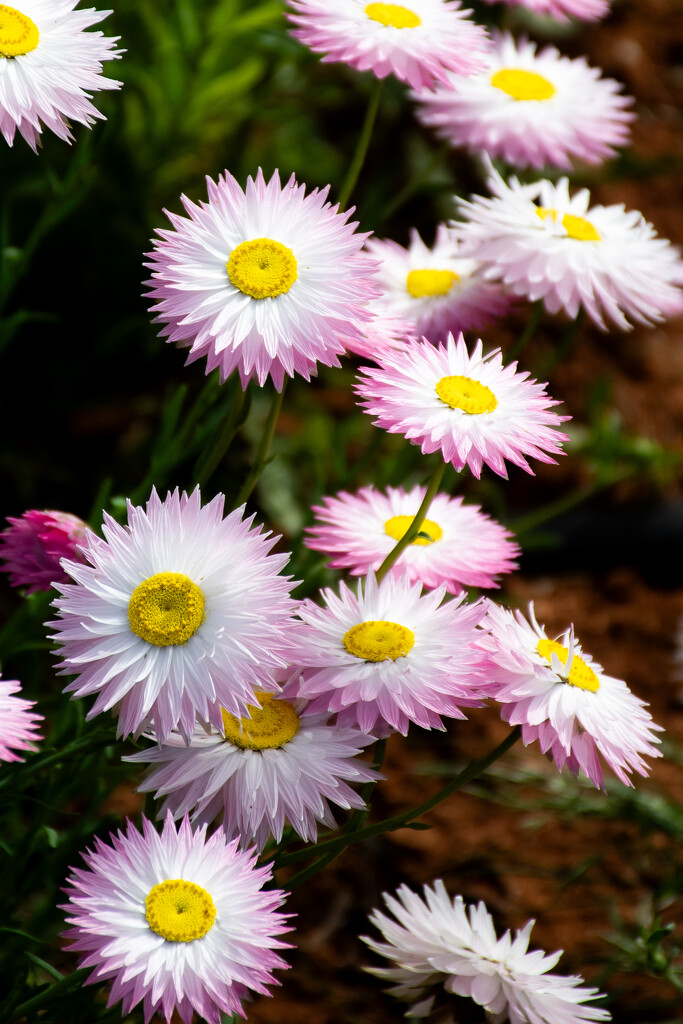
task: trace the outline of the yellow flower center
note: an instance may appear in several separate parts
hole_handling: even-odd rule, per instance
[[[154,885],[147,896],[145,903],[146,919],[151,929],[169,941],[176,942],[189,942],[202,937],[210,930],[214,923],[216,915],[216,908],[210,894],[198,884],[181,879],[170,879]]]
[[[491,85],[501,90],[517,101],[541,101],[550,99],[555,95],[556,90],[552,83],[542,76],[536,73],[521,69],[504,68],[496,72],[491,78]]]
[[[568,237],[581,241],[601,241],[601,236],[591,222],[578,216],[566,212],[562,217],[561,223],[567,232]],[[536,211],[537,215],[544,220],[550,217],[556,222],[559,215],[558,211],[552,208],[538,207]]]
[[[234,287],[253,298],[260,299],[277,296],[286,293],[297,279],[297,262],[292,250],[280,242],[265,237],[246,241],[237,246],[231,253],[226,265],[229,278]]]
[[[566,680],[569,684],[582,689],[596,692],[599,688],[599,678],[592,668],[586,664],[580,656],[573,654],[571,668]],[[568,649],[556,641],[542,638],[537,645],[537,652],[551,663],[553,653],[556,654],[563,666],[566,666],[569,654]]]
[[[13,7],[0,4],[0,56],[7,58],[21,56],[35,49],[39,42],[39,32],[37,27],[31,19]]]
[[[178,573],[163,572],[150,577],[137,586],[129,600],[128,613],[131,630],[142,639],[153,645],[162,647],[185,644],[194,634],[204,618],[204,597],[199,587],[185,575]]]
[[[421,24],[421,18],[411,10],[401,5],[374,2],[366,5],[365,10],[367,17],[387,27],[402,28],[414,28]]]
[[[449,293],[452,286],[460,278],[457,274],[449,270],[420,269],[410,271],[407,276],[406,283],[406,289],[412,297],[419,298],[431,296],[443,296]]]
[[[282,747],[294,737],[299,729],[299,718],[293,705],[283,700],[274,700],[271,693],[255,692],[259,705],[248,705],[252,718],[238,718],[222,709],[222,715],[226,739],[243,749],[260,750]]]
[[[395,540],[400,541],[414,521],[414,517],[407,515],[398,515],[387,520],[385,524],[385,533]],[[416,537],[412,540],[410,544],[428,545],[441,539],[443,531],[436,522],[425,519]]]
[[[347,651],[356,657],[366,661],[376,662],[388,660],[395,660],[408,654],[415,642],[415,634],[408,628],[392,621],[378,620],[359,623],[347,631],[343,638],[343,643]]]
[[[468,414],[475,415],[492,412],[496,409],[498,404],[496,396],[489,388],[478,381],[465,376],[445,376],[438,381],[435,389],[438,396],[442,401],[453,409],[459,409]]]

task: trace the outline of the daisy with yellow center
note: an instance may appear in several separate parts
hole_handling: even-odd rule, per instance
[[[648,775],[648,767],[643,758],[660,756],[658,732],[662,729],[652,721],[645,704],[634,695],[623,681],[610,676],[582,650],[571,628],[557,640],[550,639],[536,620],[531,605],[528,620],[519,612],[506,610],[489,601],[480,644],[487,657],[485,673],[490,682],[489,695],[502,705],[501,716],[512,725],[521,725],[524,744],[538,741],[543,752],[553,759],[560,770],[565,764],[574,775],[580,771],[599,788],[605,788],[601,758],[625,785],[631,785],[630,772]]]
[[[634,116],[627,108],[633,100],[622,94],[620,82],[600,76],[599,70],[589,66],[584,58],[570,59],[550,45],[537,52],[535,43],[506,34],[495,34],[487,68],[477,75],[467,78],[451,75],[447,83],[439,83],[435,89],[414,94],[419,119],[456,147],[464,147],[478,155],[483,151],[518,168],[550,166],[570,170],[576,161],[595,164],[614,156],[616,148],[628,144],[630,122]]]
[[[299,609],[301,624],[294,632],[290,683],[302,697],[311,698],[310,709],[337,713],[338,724],[358,726],[363,732],[385,737],[392,729],[405,734],[412,722],[424,728],[444,728],[441,717],[464,718],[461,708],[479,705],[479,695],[474,645],[477,624],[482,614],[481,602],[464,605],[462,596],[443,604],[444,586],[421,596],[421,584],[412,584],[406,576],[388,575],[378,587],[373,573],[359,583],[356,595],[342,583],[338,594],[329,589],[321,592],[324,608],[307,599]]]
[[[112,985],[111,1004],[120,999],[125,1017],[141,1002],[146,1021],[156,1014],[169,1022],[177,1017],[186,1024],[197,1018],[217,1024],[222,1016],[245,1015],[241,1003],[248,991],[267,995],[274,969],[288,967],[275,950],[287,946],[278,936],[287,930],[286,916],[278,911],[285,893],[265,886],[272,880],[269,868],[256,868],[254,854],[241,852],[219,830],[208,839],[205,826],[194,833],[186,816],[178,829],[168,814],[161,835],[143,815],[141,835],[129,821],[126,832],[111,836],[112,846],[96,838],[94,850],[83,853],[85,869],[75,868],[67,881],[67,948],[80,954],[84,965],[94,969],[85,984],[107,982]]]
[[[107,38],[100,32],[84,31],[108,16],[111,11],[76,10],[78,0],[24,0],[19,7],[0,4],[0,132],[11,147],[17,130],[36,153],[44,126],[69,143],[73,138],[69,123],[76,122],[89,126],[103,116],[91,102],[93,93],[107,89],[118,89],[122,83],[102,77],[102,62],[121,56],[114,48],[117,38]]]
[[[415,88],[430,88],[438,81],[444,81],[450,71],[463,75],[473,74],[483,66],[488,40],[484,29],[467,18],[471,11],[462,10],[459,0],[409,0],[404,4],[368,2],[364,0],[337,0],[333,4],[325,0],[289,0],[288,18],[296,27],[291,33],[315,53],[322,53],[324,62],[343,62],[361,71],[370,70],[380,79],[392,74]]]

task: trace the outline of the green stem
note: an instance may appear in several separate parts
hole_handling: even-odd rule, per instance
[[[587,500],[601,489],[598,484],[593,483],[558,499],[539,509],[512,521],[509,525],[514,534],[519,537],[529,533],[545,523],[556,518]]]
[[[505,353],[505,360],[507,364],[518,358],[534,335],[539,325],[543,312],[544,307],[542,301],[538,300],[535,304],[526,327],[524,331]]]
[[[227,415],[224,421],[222,429],[212,448],[204,459],[198,464],[195,475],[196,483],[203,487],[213,474],[229,448],[243,420],[242,411],[245,404],[246,392],[239,386],[231,404]]]
[[[356,149],[339,196],[339,210],[345,210],[351,195],[356,184],[366,157],[378,109],[382,87],[382,80],[376,78],[374,88],[369,101],[362,129],[357,144]]]
[[[282,405],[288,379],[285,376],[281,392],[275,392],[261,438],[257,450],[253,466],[238,495],[235,504],[237,508],[247,501],[258,481],[263,470],[269,461],[268,457],[278,418]]]
[[[16,1008],[13,1019],[18,1020],[58,999],[66,992],[84,983],[89,974],[89,968],[82,968],[63,978]]]
[[[351,816],[344,831],[347,832],[353,832],[362,827],[369,813],[369,803],[373,792],[377,784],[377,781],[369,781],[364,784],[360,791],[360,796],[364,803],[365,807],[355,810]],[[374,751],[373,764],[372,766],[378,770],[381,770],[385,756],[387,740],[383,739],[376,742]]]
[[[376,574],[377,583],[379,584],[394,565],[402,553],[412,542],[419,533],[429,510],[431,503],[437,492],[442,480],[446,466],[446,462],[440,461],[428,484],[425,496],[411,524],[405,534],[397,542],[381,564]]]

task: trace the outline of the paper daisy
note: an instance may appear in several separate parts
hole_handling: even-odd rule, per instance
[[[302,602],[298,614],[304,624],[292,631],[292,683],[298,682],[298,695],[311,699],[311,710],[338,712],[338,725],[357,725],[365,734],[386,735],[393,729],[406,735],[411,722],[427,729],[444,729],[441,717],[465,718],[460,708],[480,706],[475,669],[480,659],[473,646],[482,612],[481,602],[464,605],[462,596],[442,604],[444,586],[422,596],[420,584],[411,584],[407,578],[388,575],[378,587],[373,574],[358,583],[357,595],[341,582],[338,595],[328,588],[320,593],[326,607],[322,608],[309,599]]]
[[[255,701],[254,690],[279,691],[271,672],[284,663],[285,635],[294,603],[289,599],[290,581],[279,574],[289,556],[268,553],[277,538],[252,527],[253,517],[243,520],[243,506],[223,518],[224,497],[220,494],[202,508],[198,487],[189,496],[173,491],[162,501],[154,490],[145,508],[129,505],[127,528],[105,515],[102,540],[90,532],[83,549],[90,564],[62,563],[76,584],[59,585],[61,596],[54,604],[62,618],[50,624],[57,630],[53,638],[62,646],[59,673],[77,676],[64,690],[78,697],[97,696],[88,717],[113,709],[119,714],[118,736],[151,730],[160,742],[176,727],[188,738],[198,718],[222,728],[222,708],[239,716]]]
[[[658,237],[652,225],[637,211],[626,211],[622,205],[589,207],[590,193],[584,188],[571,197],[566,177],[554,184],[546,179],[525,185],[512,177],[508,186],[491,167],[488,183],[494,198],[476,196],[458,204],[468,220],[452,225],[461,240],[463,253],[482,262],[485,278],[500,281],[506,289],[531,301],[541,300],[551,314],[563,310],[574,319],[581,306],[601,329],[607,329],[610,321],[623,330],[631,329],[631,321],[648,326],[659,321],[680,306],[683,263],[677,250],[668,240]]]
[[[236,842],[228,843],[220,829],[207,839],[205,827],[193,832],[186,817],[178,830],[168,814],[161,836],[144,816],[142,836],[130,821],[126,831],[111,835],[111,846],[96,837],[93,851],[83,853],[86,869],[74,868],[65,888],[69,901],[63,908],[67,913],[69,949],[81,953],[81,966],[94,968],[86,983],[111,982],[108,1007],[120,1001],[125,1016],[142,1001],[146,1023],[156,1012],[169,1022],[176,1011],[185,1024],[190,1024],[194,1014],[210,1024],[220,1024],[223,1014],[245,1016],[241,1003],[247,990],[268,995],[267,985],[276,984],[272,970],[288,966],[274,950],[288,946],[276,937],[287,929],[286,916],[278,911],[285,895],[281,890],[263,888],[272,878],[267,867],[255,867],[255,854],[237,851]]]
[[[508,531],[482,512],[479,506],[464,504],[463,498],[437,494],[432,501],[428,515],[417,538],[400,555],[392,570],[397,575],[406,574],[410,580],[431,589],[443,584],[450,593],[459,594],[464,587],[497,588],[496,575],[517,568],[514,558],[521,552]],[[425,495],[427,488],[416,486],[409,491],[388,487],[385,493],[369,486],[353,494],[342,492],[333,497],[324,497],[322,505],[313,506],[317,524],[307,528],[305,542],[308,547],[331,556],[329,567],[347,569],[354,575],[364,575],[371,571],[377,571],[385,558],[410,527]]]
[[[462,335],[456,340],[449,334],[445,345],[434,346],[426,341],[409,341],[401,355],[385,354],[377,368],[360,368],[363,375],[356,389],[366,413],[377,417],[374,424],[393,433],[400,433],[427,453],[438,451],[459,470],[467,464],[477,478],[485,464],[502,477],[507,477],[505,459],[533,474],[526,457],[530,456],[549,463],[556,462],[551,456],[561,454],[561,443],[568,438],[555,427],[567,418],[549,410],[558,403],[547,396],[542,385],[528,379],[528,373],[516,373],[516,362],[504,367],[499,349],[484,356],[481,341],[477,341],[473,353],[469,354]]]
[[[36,703],[14,695],[22,689],[18,681],[3,680],[0,675],[0,761],[20,761],[24,759],[14,751],[34,750],[33,742],[42,738],[36,731],[39,727],[38,723],[43,720],[43,716],[29,710]]]
[[[419,119],[455,146],[463,146],[476,153],[484,150],[493,158],[501,158],[516,167],[541,169],[545,165],[570,170],[575,160],[593,164],[615,155],[615,148],[629,142],[628,124],[635,115],[624,109],[634,101],[620,94],[621,85],[612,79],[600,77],[600,70],[590,67],[584,58],[568,59],[551,45],[536,53],[536,44],[523,39],[516,42],[510,34],[494,36],[494,46],[486,71],[469,78],[451,75],[447,85],[438,85],[434,92],[413,93]]]
[[[605,16],[610,6],[610,0],[501,0],[511,6],[521,6],[536,14],[549,17],[559,21],[566,21],[572,18],[589,21],[599,20]],[[499,2],[499,0],[483,0],[490,4]]]
[[[511,300],[498,284],[486,281],[478,271],[477,261],[459,256],[457,236],[445,224],[437,226],[435,244],[430,250],[415,229],[411,233],[410,245],[407,249],[390,240],[369,239],[365,250],[382,262],[377,272],[377,281],[383,293],[375,305],[384,308],[387,314],[412,320],[415,325],[414,330],[405,333],[419,334],[434,342],[445,339],[446,334],[479,329],[509,312]]]
[[[329,723],[330,713],[312,714],[305,702],[285,699],[257,693],[258,703],[249,709],[251,717],[238,719],[224,711],[224,734],[197,727],[189,746],[175,732],[163,744],[135,754],[123,760],[151,765],[138,789],[165,798],[160,817],[170,810],[176,819],[190,811],[193,822],[208,823],[219,820],[229,840],[235,837],[243,848],[254,844],[261,851],[271,835],[279,842],[287,822],[305,842],[316,842],[318,821],[333,829],[337,827],[329,805],[330,801],[343,809],[363,808],[366,804],[347,782],[362,783],[378,779],[379,775],[356,757],[372,739],[356,730]]]
[[[60,565],[61,557],[83,562],[80,546],[85,538],[87,524],[78,517],[65,512],[46,510],[29,510],[20,517],[8,517],[9,527],[0,532],[0,558],[5,561],[0,570],[9,573],[11,585],[24,588],[27,594],[50,590],[54,581],[68,582],[69,578]]]
[[[356,223],[347,223],[351,210],[343,213],[326,201],[329,187],[305,196],[305,185],[299,186],[292,176],[282,189],[277,170],[267,184],[260,169],[255,180],[248,178],[245,193],[227,170],[217,183],[207,178],[209,202],[196,204],[181,196],[188,218],[166,212],[174,230],[158,229],[150,263],[145,264],[152,272],[150,297],[157,300],[152,307],[168,341],[190,350],[186,363],[207,357],[206,373],[217,368],[222,382],[237,368],[244,388],[252,376],[262,386],[269,374],[280,391],[285,375],[302,374],[308,381],[318,362],[335,366],[347,340],[362,339],[364,326],[372,320],[364,304],[376,294],[373,263],[360,251],[367,235],[355,232]]]
[[[79,0],[22,0],[20,8],[0,4],[0,131],[11,147],[17,130],[36,152],[44,125],[65,141],[73,140],[69,120],[89,126],[98,118],[104,117],[91,102],[92,94],[100,90],[119,89],[122,83],[102,77],[102,62],[120,57],[121,52],[113,49],[119,37],[107,38],[100,32],[84,31],[107,17],[112,11],[74,10]]]
[[[647,705],[633,694],[622,680],[610,676],[581,649],[571,627],[558,639],[549,639],[530,608],[530,624],[519,611],[511,612],[487,601],[488,610],[481,647],[488,654],[487,677],[490,682],[489,695],[502,705],[501,716],[512,725],[521,725],[524,745],[538,741],[542,751],[552,757],[560,771],[565,764],[575,776],[580,770],[596,787],[605,789],[599,754],[623,784],[633,786],[629,775],[634,771],[645,777],[649,770],[643,756],[662,756],[654,744],[661,742],[655,733],[661,730],[645,709]]]
[[[323,62],[343,62],[361,71],[371,70],[380,80],[391,73],[414,88],[430,87],[437,81],[445,80],[449,70],[465,76],[474,73],[484,65],[483,57],[490,43],[484,28],[467,19],[468,13],[456,0],[410,0],[407,4],[367,3],[363,0],[337,0],[333,5],[326,0],[290,0],[287,16],[296,27],[292,34],[315,53],[324,53]]]
[[[607,1010],[583,1004],[601,995],[597,989],[582,987],[582,976],[565,976],[548,973],[559,961],[562,951],[547,955],[540,950],[528,951],[530,935],[535,921],[531,920],[513,937],[508,929],[499,939],[492,918],[484,903],[466,905],[461,896],[449,897],[441,880],[435,880],[433,887],[424,885],[424,898],[402,884],[395,897],[386,893],[382,895],[393,918],[376,909],[370,916],[370,922],[383,934],[384,943],[369,937],[362,938],[373,951],[397,965],[390,968],[368,968],[369,972],[395,983],[391,993],[403,999],[420,999],[427,993],[422,1015],[429,1010],[433,997],[428,994],[437,986],[454,995],[470,998],[486,1011],[487,1019],[496,1022],[510,1021],[514,1024],[578,1024],[582,1022],[610,1020]]]

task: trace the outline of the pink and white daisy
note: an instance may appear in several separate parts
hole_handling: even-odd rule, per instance
[[[64,141],[70,142],[73,138],[69,122],[75,121],[90,127],[97,118],[104,118],[91,101],[94,91],[120,88],[121,82],[102,77],[102,62],[120,57],[121,51],[112,49],[119,37],[106,37],[100,32],[84,31],[107,17],[112,11],[74,10],[79,0],[21,0],[20,9],[0,4],[0,132],[11,147],[17,130],[36,153],[44,125]]]
[[[111,983],[108,1007],[121,1000],[124,1016],[142,1001],[146,1024],[157,1013],[169,1023],[176,1012],[185,1024],[190,1024],[194,1014],[210,1024],[220,1024],[223,1014],[245,1016],[241,1001],[249,990],[268,995],[267,985],[277,984],[271,972],[288,966],[275,950],[289,946],[276,937],[287,930],[285,915],[277,911],[284,899],[283,890],[263,888],[272,878],[268,867],[255,867],[255,852],[239,852],[236,841],[229,843],[220,829],[207,839],[205,826],[193,832],[186,816],[178,830],[168,814],[161,836],[144,816],[142,836],[129,820],[127,830],[110,836],[111,846],[96,837],[93,850],[84,852],[85,869],[73,868],[66,887],[69,950],[82,954],[79,966],[93,969],[85,984]]]
[[[207,356],[206,373],[218,368],[221,383],[237,368],[244,388],[252,376],[262,386],[269,374],[280,391],[286,375],[302,374],[308,381],[318,362],[335,366],[349,341],[362,340],[365,325],[372,320],[365,303],[378,292],[372,282],[375,266],[360,250],[368,234],[355,233],[356,223],[347,223],[352,210],[343,213],[326,201],[329,187],[305,195],[305,185],[298,185],[292,175],[283,189],[277,170],[267,184],[260,169],[255,179],[248,178],[245,193],[227,170],[217,183],[207,177],[209,202],[196,204],[181,196],[188,218],[166,212],[174,230],[158,229],[150,263],[145,264],[152,272],[150,297],[156,300],[152,308],[167,340],[189,350],[187,364]]]
[[[5,561],[0,570],[9,573],[11,586],[23,587],[27,594],[50,590],[54,582],[69,582],[69,577],[60,565],[61,557],[84,562],[80,549],[88,528],[86,523],[77,516],[64,512],[48,510],[29,510],[20,517],[6,517],[11,526],[0,532],[0,558]]]
[[[429,1013],[437,988],[457,996],[470,998],[485,1010],[487,1019],[496,1024],[509,1020],[513,1024],[578,1024],[612,1019],[608,1011],[585,1003],[600,996],[598,989],[582,987],[582,976],[566,976],[548,973],[559,961],[562,951],[547,955],[540,950],[528,951],[530,935],[535,921],[531,920],[513,937],[508,929],[499,939],[493,920],[484,903],[466,905],[460,895],[450,899],[442,880],[435,880],[433,887],[424,885],[424,898],[403,884],[394,897],[384,892],[383,897],[393,918],[378,910],[372,912],[370,920],[384,936],[384,943],[364,935],[363,939],[372,950],[396,964],[389,968],[366,968],[371,973],[395,983],[390,992],[400,998],[422,1001],[409,1015],[423,1016]]]
[[[561,770],[565,764],[575,776],[580,770],[596,787],[604,789],[604,776],[599,754],[623,784],[633,786],[629,775],[634,771],[645,777],[649,769],[642,756],[662,756],[654,744],[661,742],[655,733],[662,728],[653,722],[644,702],[636,697],[622,680],[610,676],[582,650],[571,627],[556,640],[550,640],[530,609],[530,624],[519,611],[512,612],[489,602],[481,646],[487,655],[486,675],[490,682],[489,695],[502,704],[501,717],[512,725],[521,725],[524,745],[536,741]]]
[[[457,237],[444,223],[437,226],[434,246],[430,249],[414,229],[407,249],[390,240],[369,239],[365,249],[381,263],[375,275],[383,293],[375,304],[385,309],[387,314],[414,321],[415,327],[410,333],[422,335],[433,342],[444,340],[447,334],[480,329],[508,312],[512,301],[498,284],[487,281],[480,273],[477,262],[459,254]]]
[[[372,320],[364,326],[362,338],[342,338],[347,354],[356,355],[366,359],[375,360],[388,350],[402,349],[407,337],[416,333],[415,322],[392,314],[379,297],[367,303],[367,310],[372,316]]]
[[[365,807],[363,799],[347,784],[374,781],[381,777],[357,756],[373,739],[354,729],[331,724],[329,713],[313,714],[305,702],[285,699],[269,694],[257,694],[258,704],[250,708],[250,718],[239,719],[225,712],[223,733],[197,727],[188,747],[181,736],[174,732],[164,743],[123,759],[152,765],[137,790],[165,798],[159,817],[170,811],[176,819],[190,812],[193,822],[208,823],[218,820],[229,839],[237,839],[240,847],[255,845],[260,852],[272,835],[279,842],[287,822],[304,841],[316,843],[318,822],[332,829],[337,827],[329,802],[345,809]]]
[[[255,701],[255,689],[278,692],[272,672],[284,664],[285,637],[294,605],[289,596],[290,580],[280,574],[289,556],[269,553],[277,538],[252,527],[253,516],[243,520],[244,506],[223,517],[224,496],[218,495],[202,508],[198,487],[189,495],[174,490],[162,501],[154,490],[145,508],[129,505],[127,528],[105,514],[102,539],[89,532],[83,549],[90,566],[64,561],[63,566],[76,583],[57,586],[62,596],[54,602],[60,616],[53,639],[62,645],[59,673],[77,676],[64,690],[78,697],[96,696],[87,718],[112,709],[119,713],[118,736],[151,730],[160,742],[176,728],[189,738],[197,718],[222,728],[222,708],[241,717]]]
[[[437,81],[444,81],[449,71],[464,75],[475,73],[482,67],[489,42],[485,29],[467,18],[470,11],[462,9],[459,0],[409,0],[406,4],[368,3],[363,0],[337,0],[333,5],[326,0],[290,0],[287,17],[297,28],[291,33],[314,52],[324,54],[322,62],[343,62],[361,71],[371,70],[379,80],[391,74],[415,88],[429,88]]]
[[[464,604],[462,595],[441,605],[445,586],[421,596],[421,584],[412,584],[407,578],[388,575],[378,587],[373,574],[359,582],[356,595],[342,582],[338,595],[330,589],[321,591],[324,609],[307,598],[298,609],[302,624],[292,632],[291,685],[297,684],[299,697],[312,698],[310,710],[337,712],[339,725],[357,725],[365,734],[386,735],[393,730],[406,734],[411,722],[427,729],[445,729],[440,716],[464,719],[461,707],[481,706],[475,671],[480,658],[474,647],[477,625],[482,617],[482,602]]]
[[[516,362],[504,367],[498,348],[484,357],[481,341],[477,341],[473,354],[469,354],[462,335],[456,340],[449,334],[445,344],[435,346],[426,341],[409,341],[401,354],[386,354],[379,362],[379,368],[360,368],[363,375],[356,389],[366,413],[377,417],[374,424],[393,433],[400,433],[427,453],[438,451],[459,470],[467,464],[477,478],[485,464],[502,477],[507,477],[506,459],[532,474],[526,455],[553,464],[567,436],[556,429],[558,424],[569,418],[550,411],[558,402],[548,397],[542,385],[528,379],[528,373],[516,373]]]
[[[511,6],[521,6],[536,14],[549,17],[559,21],[566,21],[572,18],[589,21],[595,21],[604,17],[608,12],[610,5],[610,0],[501,0]],[[483,0],[490,4],[499,2],[499,0]]]
[[[36,703],[14,695],[21,691],[21,685],[18,681],[3,680],[0,675],[0,761],[20,761],[24,759],[14,751],[23,750],[34,750],[33,743],[42,738],[36,731],[39,727],[38,723],[43,720],[43,716],[29,710]]]
[[[531,301],[542,300],[549,313],[564,311],[573,319],[582,306],[600,328],[606,330],[610,321],[622,330],[630,330],[633,322],[650,326],[680,308],[683,262],[677,249],[668,240],[658,237],[652,225],[637,211],[626,211],[622,205],[589,207],[591,194],[584,188],[571,197],[566,177],[555,183],[545,180],[523,185],[514,177],[507,185],[491,167],[488,182],[494,198],[478,196],[458,204],[468,219],[453,226],[462,244],[463,253],[481,262],[485,278],[501,282],[506,289]]]
[[[418,537],[401,553],[392,570],[395,575],[406,574],[412,583],[419,582],[429,590],[443,584],[449,593],[458,594],[466,587],[497,588],[496,575],[516,569],[514,559],[521,552],[508,531],[481,511],[480,506],[465,504],[461,497],[452,498],[442,492],[434,497]],[[334,497],[324,497],[322,505],[313,506],[317,524],[307,528],[305,542],[308,547],[331,556],[329,567],[347,569],[355,576],[378,570],[385,558],[411,525],[425,495],[427,488],[416,486],[409,491],[389,487],[384,493],[368,486],[353,494],[341,492]]]
[[[575,160],[595,164],[615,155],[615,147],[626,145],[629,137],[628,123],[636,116],[625,108],[634,101],[620,93],[622,86],[616,80],[601,77],[599,70],[589,66],[585,58],[570,59],[550,45],[536,53],[536,44],[525,39],[517,41],[508,33],[494,36],[494,50],[489,56],[487,70],[468,78],[451,75],[447,84],[437,86],[434,92],[413,93],[419,119],[455,146],[463,146],[476,153],[485,151],[493,158],[501,158],[514,166],[541,168],[546,165],[570,170]]]

